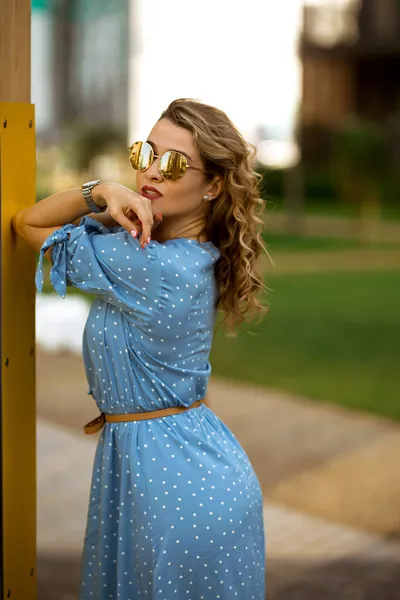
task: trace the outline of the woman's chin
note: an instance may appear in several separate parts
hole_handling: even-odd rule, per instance
[[[161,197],[159,198],[153,199],[152,202],[151,206],[153,214],[159,213],[163,213],[163,205],[165,204],[163,201],[163,197]]]

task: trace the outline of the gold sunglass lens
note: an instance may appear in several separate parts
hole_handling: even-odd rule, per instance
[[[133,168],[140,171],[148,169],[152,163],[153,159],[153,149],[148,143],[144,142],[137,142],[132,145],[130,152],[130,162]]]
[[[160,160],[160,170],[164,178],[172,181],[176,181],[182,177],[185,173],[187,169],[187,162],[185,156],[175,151],[168,151],[164,153]]]

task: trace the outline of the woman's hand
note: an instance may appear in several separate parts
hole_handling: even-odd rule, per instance
[[[150,200],[131,190],[120,184],[112,182],[104,182],[94,187],[92,193],[95,203],[97,200],[100,206],[104,201],[107,205],[110,216],[134,237],[139,236],[143,248],[150,242],[152,229],[158,225],[162,220],[162,216],[158,214],[154,217],[153,216]]]

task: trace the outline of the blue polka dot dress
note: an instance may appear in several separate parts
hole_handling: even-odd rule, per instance
[[[231,431],[205,404],[186,412],[152,420],[105,424],[99,436],[95,455],[85,535],[79,600],[212,600],[217,599],[264,600],[265,550],[261,488],[248,457]],[[95,295],[83,334],[83,357],[89,388],[99,410],[108,413],[133,413],[178,406],[187,406],[204,397],[211,369],[208,359],[212,340],[217,290],[213,267],[220,254],[215,245],[182,238],[160,243],[152,240],[145,249],[121,227],[109,228],[85,215],[79,225],[67,224],[52,234],[41,247],[36,275],[36,288],[41,292],[43,281],[43,254],[53,243],[50,279],[55,290],[64,297],[69,285]]]

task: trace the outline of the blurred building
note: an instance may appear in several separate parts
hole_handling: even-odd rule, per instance
[[[319,6],[308,3],[303,7],[303,29],[300,41],[300,54],[303,66],[302,105],[298,126],[299,138],[304,158],[326,154],[329,147],[330,132],[343,119],[352,114],[375,119],[383,123],[389,122],[390,118],[400,113],[400,0],[349,0],[340,4],[329,2]]]
[[[103,126],[126,129],[128,122],[129,4],[129,0],[32,0],[32,100],[36,105],[36,124],[39,138],[57,137],[62,127],[68,125]]]

